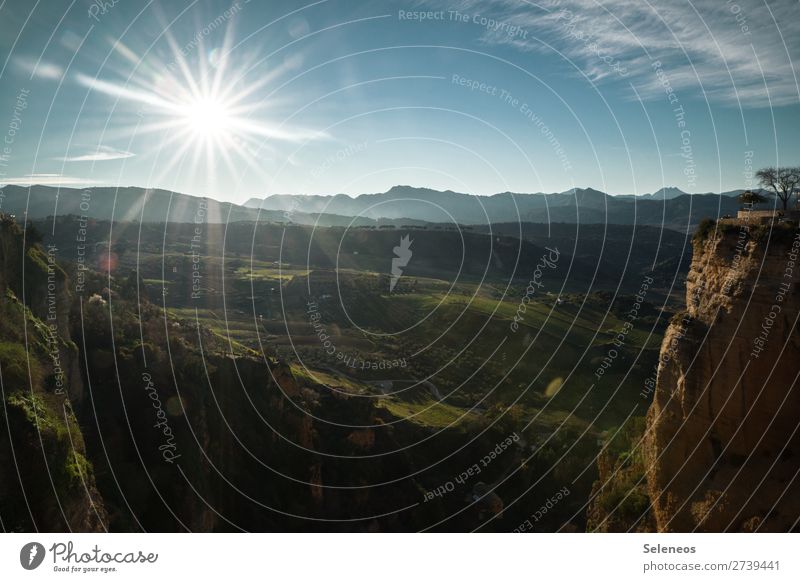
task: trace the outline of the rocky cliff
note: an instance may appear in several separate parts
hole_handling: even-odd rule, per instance
[[[800,334],[798,319],[800,312],[800,230],[787,226],[749,228],[744,224],[708,225],[695,236],[691,269],[687,281],[687,310],[673,319],[662,344],[654,400],[648,412],[643,454],[649,495],[658,531],[797,531],[800,508]]]
[[[0,416],[0,510],[0,522],[4,531],[103,531],[107,518],[105,506],[96,486],[93,464],[87,459],[86,447],[74,407],[82,397],[83,387],[78,349],[69,334],[68,318],[71,296],[68,290],[68,279],[49,251],[36,244],[36,232],[25,232],[12,220],[0,215],[0,388],[2,412]]]

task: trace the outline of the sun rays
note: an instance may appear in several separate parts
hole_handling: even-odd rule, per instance
[[[152,50],[137,52],[119,40],[112,41],[113,54],[121,57],[129,66],[107,67],[108,73],[92,77],[78,73],[76,80],[93,91],[115,99],[105,133],[107,139],[128,138],[155,133],[158,147],[142,155],[152,154],[156,158],[155,179],[183,170],[213,180],[219,168],[226,168],[231,175],[240,175],[243,170],[252,171],[265,180],[263,159],[274,156],[277,144],[286,142],[301,143],[327,137],[323,132],[297,127],[281,121],[275,109],[291,100],[286,95],[274,96],[269,88],[292,68],[290,63],[277,66],[253,80],[255,69],[264,64],[253,56],[237,54],[236,67],[232,66],[232,30],[227,30],[222,45],[207,51],[202,38],[190,55],[178,45],[167,28],[164,33],[169,49],[168,60],[158,58]],[[133,111],[136,115],[133,122],[118,124],[112,114]],[[121,73],[134,65],[126,78]]]

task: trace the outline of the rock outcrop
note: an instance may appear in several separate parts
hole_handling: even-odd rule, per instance
[[[658,531],[797,531],[800,512],[800,330],[798,323],[800,308],[800,230],[785,225],[750,227],[744,223],[719,225],[695,236],[692,266],[687,279],[687,311],[674,318],[663,340],[654,400],[648,412],[644,454],[649,495]]]
[[[21,229],[13,220],[0,215],[0,387],[2,412],[0,418],[0,512],[4,531],[104,531],[108,520],[104,501],[96,485],[95,474],[75,411],[83,393],[77,346],[70,340],[68,321],[70,297],[66,273],[56,264],[53,254],[31,241],[35,234],[28,231],[26,240]]]

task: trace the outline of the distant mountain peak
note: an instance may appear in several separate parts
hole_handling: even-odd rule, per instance
[[[430,188],[407,185],[394,185],[386,192],[382,194],[387,195],[405,195],[409,193],[424,193],[447,194],[461,194],[450,190],[441,191]]]
[[[243,205],[244,207],[257,209],[261,208],[265,201],[265,198],[253,197],[246,201]]]
[[[663,187],[650,195],[651,198],[660,199],[671,199],[676,198],[680,196],[687,195],[687,193],[674,186],[668,187]]]
[[[560,194],[587,196],[606,196],[607,194],[603,192],[590,187],[582,188],[576,187],[565,191]]]

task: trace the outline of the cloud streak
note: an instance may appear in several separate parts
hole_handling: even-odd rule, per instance
[[[525,38],[484,31],[480,40],[486,44],[512,46],[521,51],[552,52],[547,43],[574,62],[593,83],[620,80],[613,70],[597,58],[597,53],[611,56],[630,72],[629,78],[641,95],[651,98],[663,95],[663,90],[650,65],[660,60],[673,88],[705,98],[712,102],[749,107],[796,104],[800,101],[800,90],[794,60],[800,58],[800,21],[797,1],[733,0],[546,0],[538,4],[507,0],[463,0],[455,5],[461,10],[487,15],[520,26],[530,33]],[[423,2],[443,6],[438,0]],[[565,26],[567,20],[574,26],[571,30]],[[576,40],[576,30],[582,35]]]
[[[63,70],[60,66],[50,62],[28,56],[15,56],[12,61],[17,70],[30,77],[31,79],[36,78],[54,81],[60,80],[63,76]]]
[[[41,185],[56,186],[79,185],[89,185],[98,183],[95,180],[83,178],[72,177],[60,174],[42,173],[43,174],[28,174],[22,177],[2,178],[2,185],[18,185],[22,186]]]
[[[90,152],[80,155],[57,158],[58,161],[69,162],[89,162],[106,161],[130,158],[136,156],[132,152],[121,150],[106,146],[99,146],[94,152]]]

